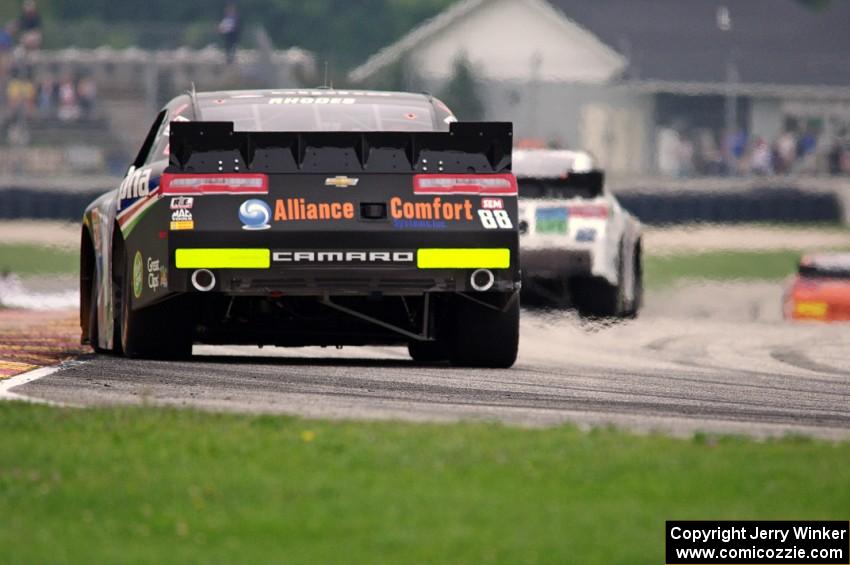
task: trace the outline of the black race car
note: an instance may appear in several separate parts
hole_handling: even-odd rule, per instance
[[[424,94],[323,90],[190,93],[175,98],[158,114],[120,187],[98,198],[84,213],[81,246],[81,321],[83,342],[101,350],[147,359],[190,356],[193,343],[293,346],[322,346],[407,344],[414,360],[421,362],[447,361],[462,366],[509,367],[515,362],[518,344],[520,272],[518,250],[516,180],[511,171],[512,131],[509,123],[461,123],[441,101]]]

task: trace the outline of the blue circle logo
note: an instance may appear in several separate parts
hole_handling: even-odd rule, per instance
[[[271,210],[268,204],[261,200],[255,199],[245,201],[240,207],[238,213],[240,221],[243,223],[243,229],[248,230],[264,230],[270,228],[269,222],[271,218]]]

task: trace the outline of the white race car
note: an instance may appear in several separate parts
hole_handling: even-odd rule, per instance
[[[591,156],[583,152],[556,150],[516,150],[513,156],[513,169],[519,183],[519,220],[524,303],[529,304],[575,308],[583,316],[593,318],[635,318],[641,306],[643,290],[642,273],[641,223],[624,209],[605,187],[603,172],[596,167]]]

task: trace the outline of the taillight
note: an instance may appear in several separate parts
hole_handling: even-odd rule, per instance
[[[478,175],[472,174],[443,175],[435,174],[421,174],[414,176],[414,194],[421,195],[490,195],[513,196],[517,195],[517,185],[516,178],[511,174]]]
[[[569,215],[572,217],[606,219],[609,213],[608,206],[600,204],[598,205],[575,205],[569,207]]]
[[[164,173],[160,179],[161,194],[176,195],[225,194],[268,194],[268,176],[263,174],[182,174]]]

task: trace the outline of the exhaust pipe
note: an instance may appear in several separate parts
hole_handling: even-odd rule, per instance
[[[204,269],[200,269],[195,271],[194,271],[191,277],[191,283],[195,289],[201,292],[206,292],[210,291],[215,287],[216,281],[214,274],[210,270]]]
[[[480,292],[487,291],[493,287],[495,280],[494,274],[488,269],[478,269],[472,273],[470,280],[470,284],[473,289]]]

